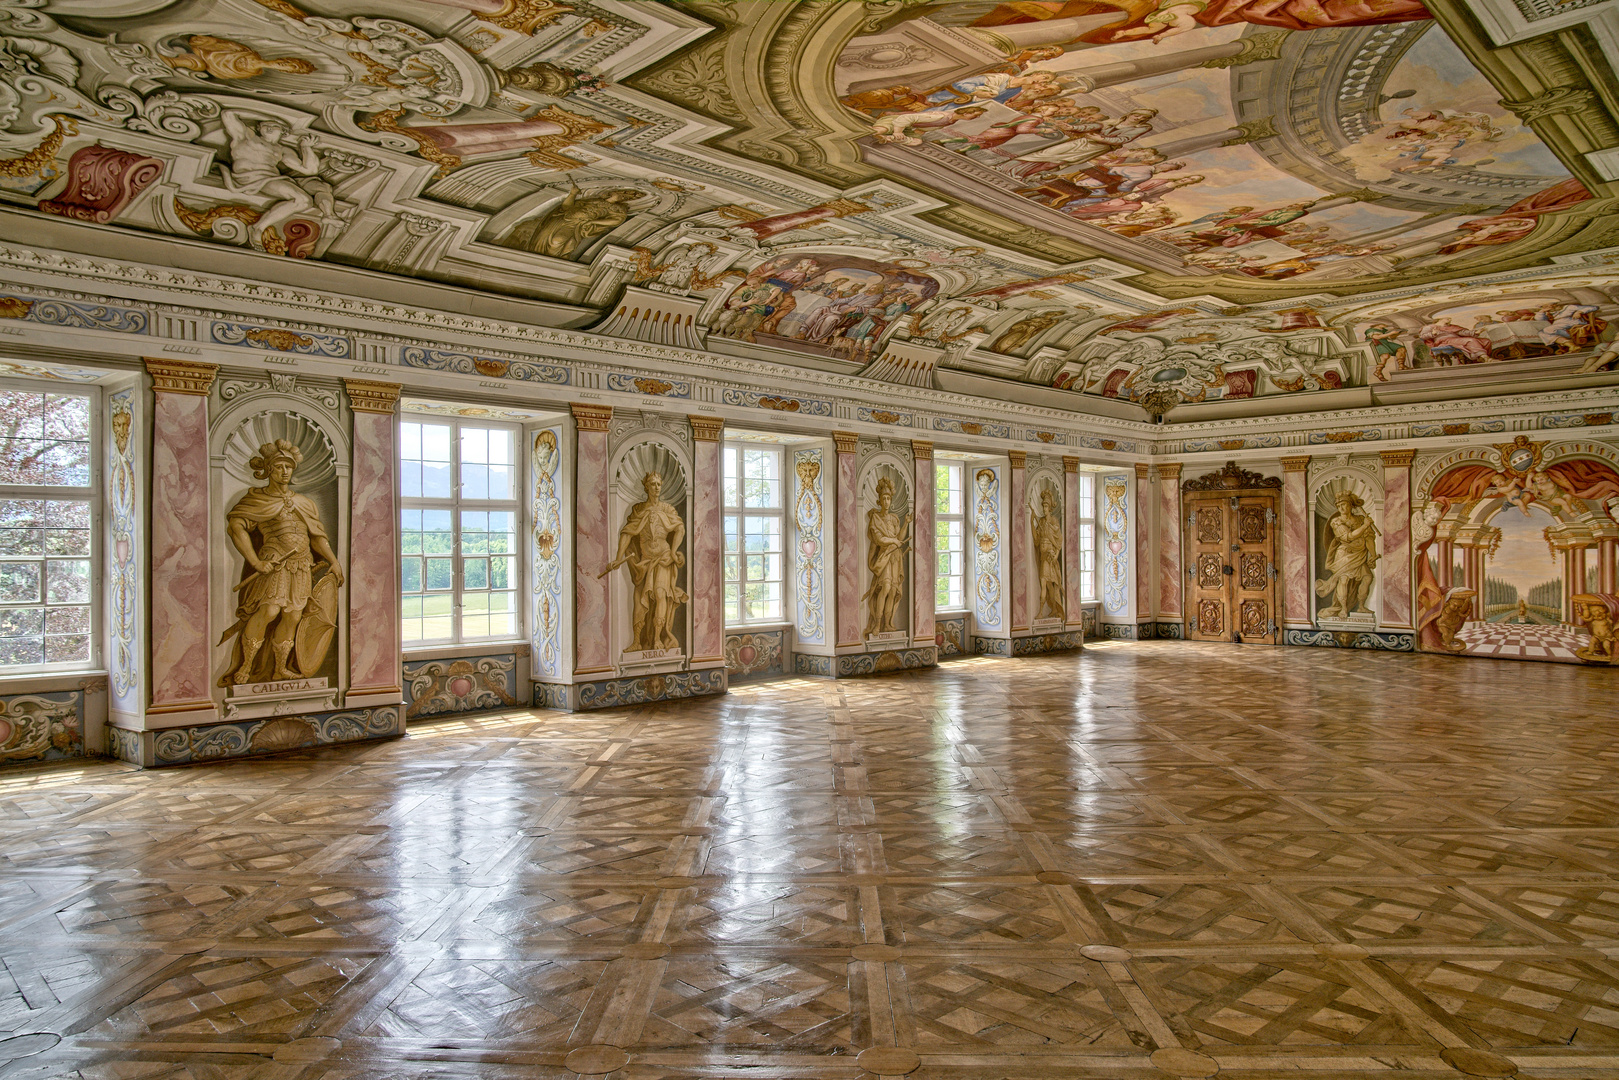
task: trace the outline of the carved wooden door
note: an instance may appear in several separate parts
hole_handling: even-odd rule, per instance
[[[1187,617],[1187,637],[1197,640],[1217,640],[1275,644],[1277,639],[1276,495],[1209,493],[1186,494],[1187,517],[1185,550],[1190,602]]]

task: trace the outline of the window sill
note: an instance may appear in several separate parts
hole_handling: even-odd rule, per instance
[[[448,659],[497,654],[514,653],[519,646],[529,645],[527,639],[508,639],[468,644],[449,644],[412,646],[402,649],[402,656],[405,662],[435,659]]]
[[[971,613],[971,609],[963,607],[964,608],[946,609],[935,609],[935,618],[942,617],[954,617],[966,615]]]
[[[94,668],[24,672],[8,672],[0,675],[0,693],[22,693],[31,692],[50,693],[81,689],[80,682],[109,678],[109,670]]]
[[[768,632],[791,629],[794,624],[784,621],[778,622],[768,622],[737,624],[725,624],[724,629],[724,634],[729,635],[757,632]]]

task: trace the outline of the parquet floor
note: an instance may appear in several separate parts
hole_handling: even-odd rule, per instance
[[[958,660],[936,671],[834,683],[794,680],[741,687],[726,698],[575,716],[535,711],[423,724],[396,742],[145,774],[112,763],[0,773],[0,1067],[0,1078],[339,1080],[364,1077],[853,1080],[872,1074],[960,1080],[1035,1078],[1490,1076],[1619,1078],[1619,755],[1613,672],[1556,665],[1167,642],[1102,644],[1076,656]]]

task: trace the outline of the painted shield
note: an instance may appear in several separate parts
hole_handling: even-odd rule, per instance
[[[323,663],[336,628],[338,589],[334,576],[328,571],[313,584],[310,598],[295,635],[296,664],[303,675],[312,676]]]

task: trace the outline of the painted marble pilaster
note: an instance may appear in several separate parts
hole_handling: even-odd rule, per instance
[[[689,504],[691,517],[688,543],[690,552],[689,577],[693,636],[690,654],[694,663],[722,661],[724,657],[721,494],[723,482],[721,456],[724,420],[703,416],[688,416],[694,442],[693,481]]]
[[[935,473],[932,442],[913,440],[914,481],[913,600],[912,636],[915,641],[930,641],[935,635],[936,574],[935,527]]]
[[[612,413],[611,406],[572,405],[577,435],[575,483],[575,675],[614,671],[608,638],[609,617],[608,582],[602,575],[610,559],[609,546],[614,534],[609,525],[608,431]]]
[[[209,515],[208,470],[208,396],[218,365],[165,360],[145,360],[154,389],[150,550],[151,579],[150,602],[150,714],[187,714],[186,719],[214,719],[209,658]]]
[[[107,619],[109,642],[108,658],[110,706],[120,721],[134,724],[144,705],[141,683],[144,668],[141,644],[143,598],[144,535],[141,514],[143,500],[139,480],[143,402],[137,385],[110,392],[107,399],[110,434],[107,449],[107,515],[110,544],[108,556]]]
[[[1310,576],[1309,571],[1311,531],[1307,494],[1307,472],[1310,455],[1282,458],[1283,476],[1281,555],[1282,563],[1282,612],[1284,626],[1311,627]]]
[[[1413,627],[1411,587],[1412,552],[1410,525],[1410,476],[1415,450],[1381,451],[1384,494],[1383,518],[1382,601],[1382,626],[1403,629]]]
[[[400,640],[399,589],[399,529],[396,408],[401,388],[398,384],[346,379],[345,384],[353,420],[349,570],[349,670],[346,706],[392,704],[402,700],[399,671]]]
[[[1129,480],[1124,474],[1104,476],[1102,483],[1101,521],[1103,540],[1102,564],[1101,568],[1103,608],[1108,616],[1117,620],[1129,617],[1129,519],[1128,500]]]
[[[533,564],[532,606],[530,632],[533,675],[554,678],[565,674],[563,621],[566,613],[563,591],[566,581],[561,485],[565,431],[559,427],[547,427],[531,433]]]
[[[845,432],[833,432],[836,449],[837,469],[835,511],[835,571],[836,575],[835,638],[837,646],[858,646],[863,644],[860,625],[859,582],[860,570],[858,504],[858,435]]]
[[[1158,592],[1157,618],[1177,620],[1183,616],[1183,581],[1180,530],[1181,511],[1180,490],[1181,464],[1160,463],[1155,466],[1158,480],[1158,508],[1156,533]]]
[[[1066,624],[1070,627],[1082,627],[1081,563],[1079,543],[1079,491],[1078,458],[1063,457],[1064,481],[1064,547]]]
[[[1009,512],[1008,518],[1011,603],[1011,631],[1016,632],[1028,629],[1030,620],[1029,607],[1030,551],[1026,506],[1026,453],[1012,450],[1009,455],[1011,465],[1007,493]]]
[[[816,447],[793,450],[794,516],[795,533],[794,564],[796,631],[796,644],[819,646],[826,645],[825,551],[825,504],[824,449]]]
[[[1153,486],[1150,481],[1150,465],[1138,463],[1135,467],[1136,522],[1134,571],[1135,575],[1136,615],[1138,619],[1150,618],[1153,613],[1152,582],[1153,562],[1151,555]]]

